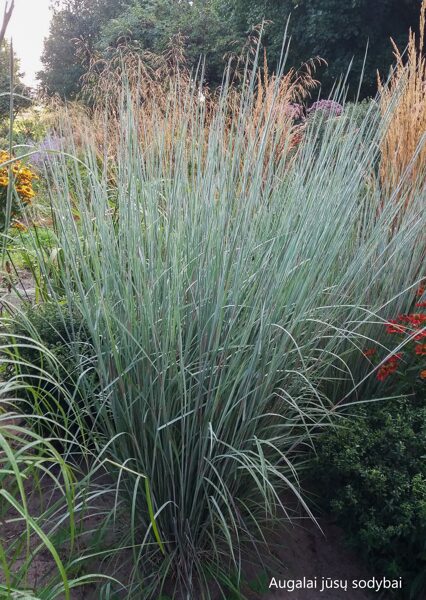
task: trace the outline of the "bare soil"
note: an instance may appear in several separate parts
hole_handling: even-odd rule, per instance
[[[31,272],[27,270],[20,270],[18,274],[11,271],[10,275],[6,274],[0,279],[0,316],[6,309],[6,311],[13,307],[19,308],[23,301],[33,301],[35,297],[35,284],[33,276]]]
[[[368,600],[379,597],[367,591],[349,589],[353,580],[370,579],[372,575],[365,566],[361,564],[360,559],[345,546],[345,533],[328,518],[318,519],[322,531],[310,520],[306,520],[303,526],[296,526],[282,534],[278,533],[276,537],[281,537],[281,546],[278,538],[276,553],[283,570],[271,574],[277,581],[292,580],[312,580],[317,579],[317,589],[301,589],[291,592],[287,590],[272,588],[269,594],[263,596],[262,600],[318,600],[322,598],[326,600]],[[327,578],[338,581],[348,581],[348,590],[340,589],[328,590],[321,593],[322,583],[322,578]]]
[[[380,599],[378,595],[364,591],[344,590],[330,590],[320,593],[322,577],[338,580],[368,579],[372,576],[355,555],[345,547],[343,531],[326,518],[320,520],[322,531],[309,519],[302,525],[288,527],[275,533],[272,541],[275,567],[268,569],[268,576],[282,582],[290,580],[312,580],[317,577],[317,589],[288,590],[271,588],[269,592],[255,593],[250,591],[247,595],[248,600],[364,600]],[[57,568],[49,552],[45,550],[37,554],[30,567],[26,586],[28,590],[33,590],[48,580]],[[22,523],[5,520],[0,526],[0,533],[3,543],[13,539],[22,532]],[[71,595],[72,600],[97,600],[96,588],[92,585],[72,590]],[[33,496],[29,508],[31,514],[37,514],[39,507],[37,496]],[[88,529],[97,529],[97,516],[85,518]],[[90,565],[90,571],[103,571],[95,565]],[[15,565],[17,569],[23,562],[18,560]],[[0,581],[3,579],[0,566]],[[252,568],[252,575],[257,570]],[[245,579],[250,580],[250,573]]]

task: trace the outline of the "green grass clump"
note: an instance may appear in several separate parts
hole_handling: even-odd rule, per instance
[[[404,308],[401,292],[417,286],[423,256],[420,241],[425,225],[421,188],[411,190],[409,211],[400,193],[384,197],[374,174],[386,120],[369,111],[361,124],[347,119],[322,124],[320,144],[312,126],[295,155],[282,142],[268,103],[253,135],[245,135],[252,120],[256,76],[252,78],[235,113],[229,111],[226,85],[212,115],[198,99],[197,89],[180,99],[178,82],[163,109],[154,110],[146,130],[137,123],[138,91],[124,88],[117,133],[119,139],[112,191],[109,168],[99,169],[99,150],[88,133],[80,159],[52,156],[49,182],[55,232],[62,257],[52,284],[51,266],[33,239],[50,302],[65,302],[90,340],[90,361],[81,361],[72,397],[78,397],[91,421],[90,431],[97,454],[105,457],[116,488],[115,504],[111,507],[110,524],[124,523],[119,546],[130,553],[131,572],[127,582],[128,598],[155,598],[163,592],[173,597],[208,598],[212,580],[221,581],[240,568],[246,546],[262,540],[264,526],[293,516],[289,494],[309,515],[299,480],[318,432],[329,425],[340,402],[354,397],[369,368],[360,351],[372,336],[385,307]],[[87,170],[87,177],[81,177],[81,159]]]

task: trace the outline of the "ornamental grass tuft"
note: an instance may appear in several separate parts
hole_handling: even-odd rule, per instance
[[[129,598],[155,598],[163,592],[174,598],[209,598],[215,586],[240,569],[246,548],[262,540],[265,527],[300,514],[312,516],[299,481],[318,433],[331,424],[342,402],[353,401],[373,370],[361,350],[376,341],[377,323],[403,310],[424,275],[423,246],[426,217],[421,185],[413,181],[407,210],[403,188],[381,189],[379,171],[380,149],[389,119],[369,110],[361,123],[351,117],[351,109],[306,129],[295,150],[288,114],[281,121],[275,107],[281,96],[280,75],[274,81],[267,101],[259,107],[256,65],[236,92],[225,78],[220,97],[208,104],[200,101],[198,83],[170,77],[160,104],[140,119],[142,86],[121,80],[119,104],[114,115],[115,138],[113,154],[107,139],[100,143],[98,113],[95,132],[87,119],[76,140],[64,121],[60,135],[67,145],[67,154],[56,153],[50,157],[48,181],[59,259],[53,267],[34,235],[34,246],[49,302],[66,307],[77,329],[86,333],[84,352],[73,343],[72,377],[76,390],[68,397],[67,427],[77,401],[88,418],[80,420],[98,455],[104,456],[117,492],[108,519],[117,541],[108,554],[122,565],[127,560],[131,571],[125,587]],[[110,130],[108,111],[104,111],[104,131]],[[30,377],[26,368],[15,377]]]

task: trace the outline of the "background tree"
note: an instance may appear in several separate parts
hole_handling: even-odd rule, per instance
[[[328,65],[320,74],[324,92],[328,93],[337,79],[346,72],[353,58],[349,82],[353,94],[356,90],[360,79],[367,42],[369,49],[363,79],[362,95],[375,94],[377,69],[386,76],[393,59],[390,37],[394,38],[399,46],[406,45],[409,28],[417,26],[421,0],[352,0],[345,2],[337,0],[63,0],[57,0],[49,37],[46,43],[43,58],[44,70],[39,76],[45,91],[73,98],[80,89],[80,78],[87,69],[89,58],[94,51],[107,54],[125,40],[136,48],[157,53],[165,49],[171,37],[178,33],[184,36],[186,43],[186,55],[190,66],[196,67],[201,55],[206,56],[206,77],[212,86],[220,83],[228,52],[242,47],[249,33],[264,19],[271,23],[266,27],[262,43],[268,50],[269,65],[274,69],[279,59],[287,20],[291,16],[289,29],[292,39],[289,56],[289,66],[297,66],[313,56],[319,56],[327,61]]]
[[[345,2],[338,0],[229,0],[229,7],[239,28],[248,30],[264,18],[274,21],[267,29],[263,42],[268,49],[270,64],[276,64],[279,58],[285,26],[290,15],[289,33],[292,37],[289,58],[290,63],[296,66],[310,57],[319,56],[327,61],[328,65],[321,74],[324,91],[328,93],[336,79],[345,74],[353,58],[353,63],[348,81],[352,92],[356,92],[361,76],[367,43],[369,47],[363,78],[362,95],[373,95],[376,91],[377,71],[386,76],[393,59],[390,37],[394,39],[401,48],[407,44],[409,27],[417,28],[422,0],[352,0]]]
[[[0,92],[7,94],[4,96],[0,96],[0,119],[6,116],[10,116],[10,96],[6,93],[11,91],[11,45],[5,39],[6,31],[13,13],[14,7],[14,0],[7,0],[5,3],[2,23],[0,27]],[[21,80],[21,75],[19,71],[19,61],[13,52],[13,82],[14,92],[23,96],[28,90]],[[14,102],[15,111],[16,110],[29,104],[17,95]]]
[[[225,55],[232,46],[234,30],[224,18],[221,11],[222,3],[218,0],[196,0],[192,2],[177,0],[147,0],[142,2],[140,0],[124,7],[120,16],[107,22],[101,29],[97,49],[104,54],[124,41],[138,48],[159,54],[167,49],[171,38],[180,33],[185,41],[185,55],[189,65],[195,69],[202,57],[206,57],[206,78],[213,84],[220,84],[225,64]]]
[[[405,47],[408,41],[408,30],[418,26],[421,0],[382,0],[374,2],[367,0],[351,0],[351,2],[342,2],[338,0],[329,0],[321,2],[317,0],[300,0],[294,12],[300,11],[300,17],[295,17],[296,33],[300,33],[298,47],[302,53],[309,52],[320,55],[329,63],[325,75],[324,82],[329,88],[335,79],[345,73],[351,60],[354,59],[350,80],[354,92],[361,77],[364,54],[368,43],[368,50],[363,81],[363,94],[373,95],[376,91],[377,71],[386,77],[393,60],[393,53],[390,41],[391,36],[399,47]]]
[[[55,10],[51,20],[50,33],[45,43],[42,61],[44,68],[38,75],[41,85],[42,91],[48,95],[55,94],[68,98],[74,98],[80,89],[80,78],[87,70],[91,54],[94,50],[94,46],[99,39],[102,25],[121,13],[125,0],[56,0],[53,5]]]
[[[8,41],[4,40],[0,47],[0,92],[7,94],[0,97],[0,119],[9,116],[10,110],[10,97],[8,93],[11,89],[10,72],[10,57],[11,47]],[[14,52],[13,59],[13,81],[15,94],[28,96],[28,89],[21,80],[20,63]],[[15,112],[24,107],[28,106],[30,103],[19,96],[15,96],[14,103]]]

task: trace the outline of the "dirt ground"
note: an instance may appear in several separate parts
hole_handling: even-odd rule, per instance
[[[276,553],[282,566],[282,571],[270,574],[277,580],[277,584],[280,579],[283,585],[288,580],[313,580],[317,578],[317,589],[299,589],[292,592],[285,589],[278,589],[274,586],[269,594],[263,596],[262,600],[319,600],[323,598],[327,600],[370,600],[374,598],[378,600],[379,596],[374,593],[350,589],[353,580],[371,579],[372,575],[361,563],[359,559],[345,547],[343,531],[327,518],[318,520],[323,532],[310,520],[306,520],[303,526],[296,526],[286,531],[282,536],[282,542],[276,541]],[[322,578],[328,578],[339,581],[348,581],[348,588],[346,592],[339,583],[340,589],[326,590],[322,592]],[[380,598],[385,600],[385,595]],[[375,577],[381,577],[380,573]]]
[[[345,547],[343,531],[325,517],[319,521],[322,531],[310,520],[303,521],[303,525],[287,526],[283,530],[278,529],[273,535],[272,543],[274,560],[274,566],[268,569],[268,579],[273,577],[282,583],[288,581],[317,579],[317,589],[297,589],[290,591],[283,589],[270,588],[270,592],[248,593],[248,600],[377,600],[386,600],[386,596],[347,589],[321,591],[323,578],[330,578],[334,580],[347,580],[349,584],[353,580],[368,579],[372,576],[356,556]],[[35,589],[46,580],[55,569],[55,564],[47,549],[37,554],[28,572],[27,589]],[[0,523],[0,536],[3,543],[10,541],[23,530],[19,522],[10,521]],[[93,585],[73,590],[71,594],[72,600],[99,600]],[[33,499],[34,506],[29,506],[31,514],[37,514],[39,500]],[[96,527],[96,517],[85,524],[91,529]],[[23,562],[18,560],[15,565],[15,570]],[[0,566],[0,581],[3,579]],[[248,573],[247,581],[252,579]],[[375,575],[381,578],[381,573]]]
[[[19,271],[19,278],[12,271],[11,276],[14,283],[13,286],[9,286],[8,279],[4,277],[0,278],[0,315],[10,307],[19,307],[23,300],[34,300],[35,294],[35,284],[34,279],[30,271],[26,270]]]

